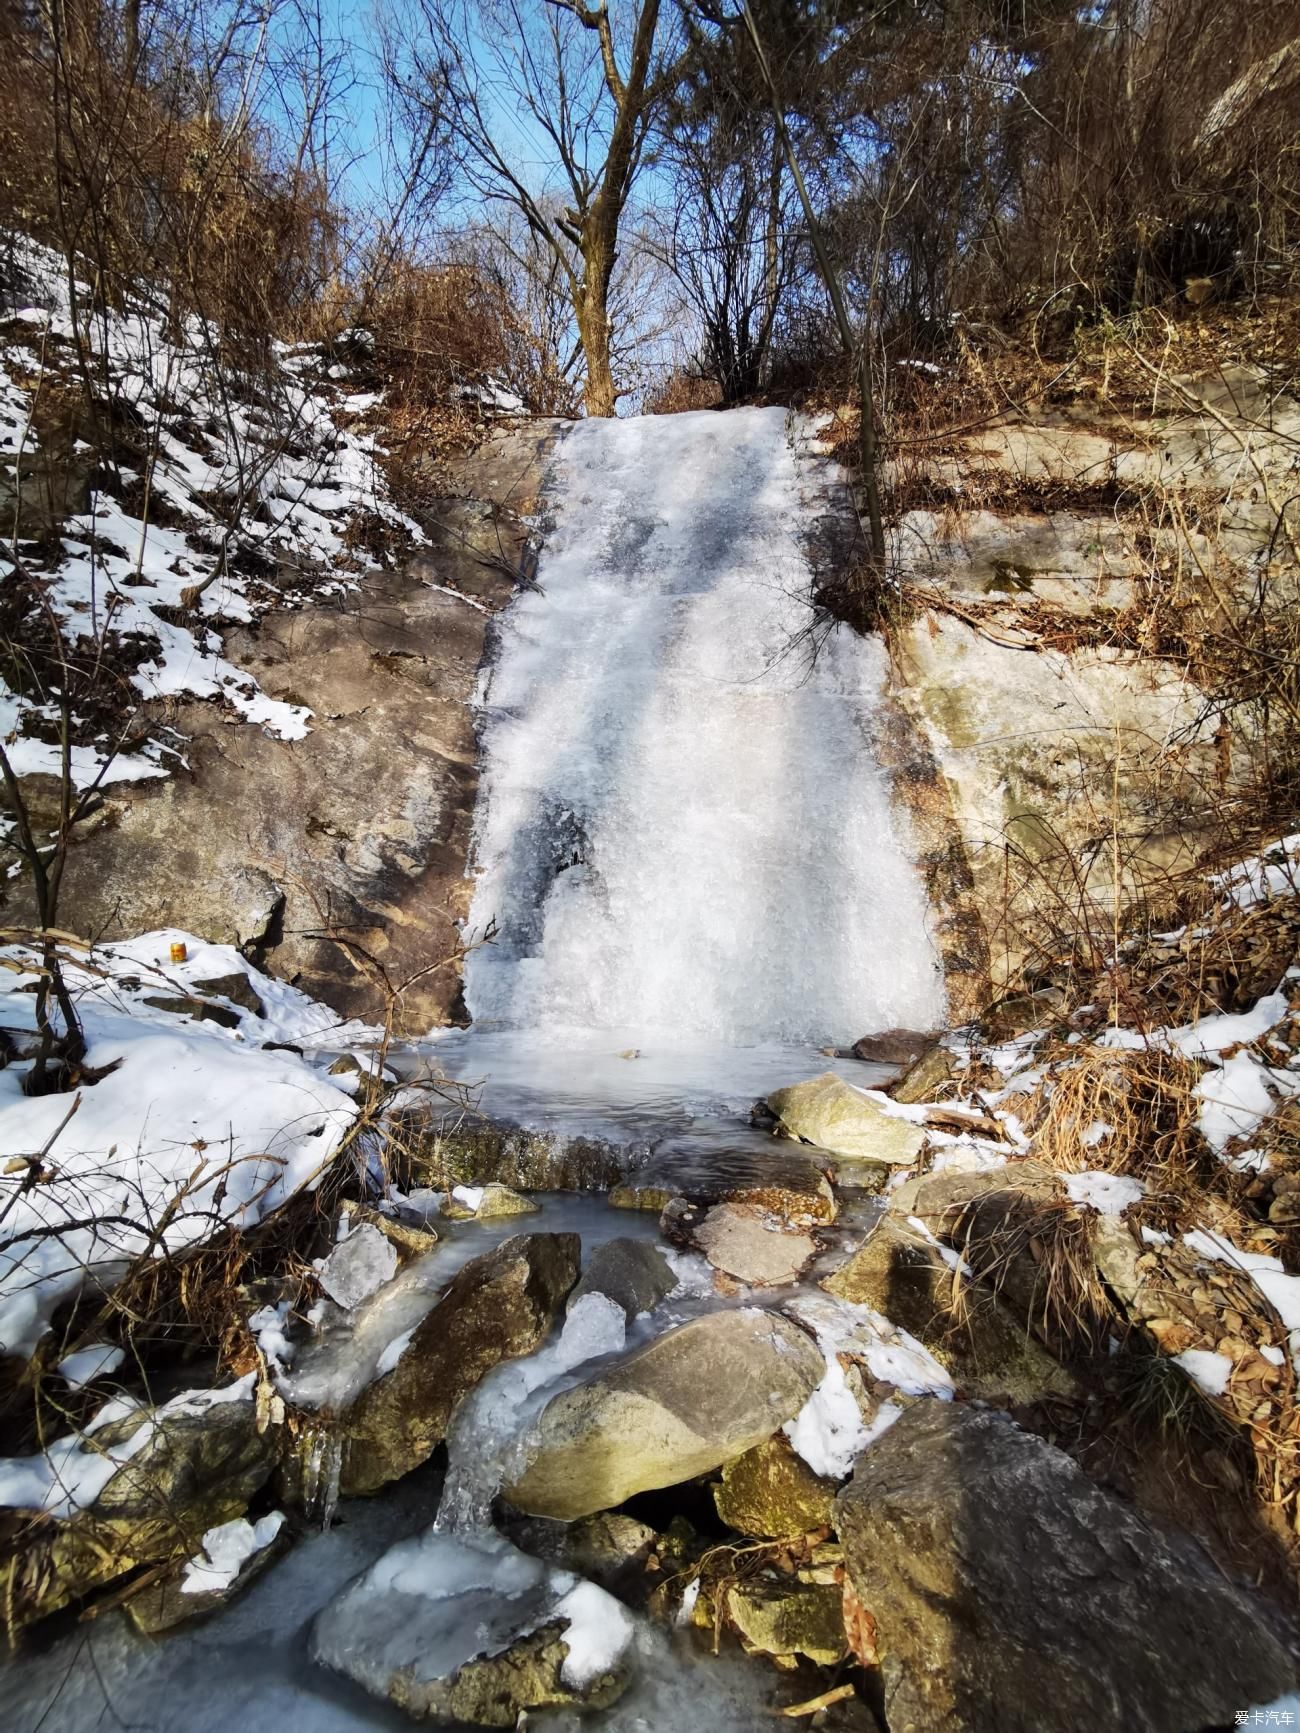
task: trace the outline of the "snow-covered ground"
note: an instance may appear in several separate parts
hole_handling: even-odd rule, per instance
[[[296,989],[262,976],[231,946],[212,945],[171,929],[89,952],[67,972],[88,1039],[87,1065],[107,1074],[73,1092],[30,1097],[22,1093],[27,1064],[16,1061],[0,1071],[0,1145],[7,1156],[0,1179],[0,1353],[30,1354],[48,1328],[55,1309],[90,1280],[112,1283],[131,1260],[196,1244],[227,1222],[251,1227],[301,1188],[315,1186],[356,1114],[355,1102],[326,1069],[340,1051],[374,1034],[337,1017]],[[233,976],[248,978],[262,1002],[265,1017],[227,1001],[234,1028],[149,1005],[150,998],[182,998],[200,982]],[[35,974],[21,972],[27,954],[11,946],[0,1001],[0,1027],[33,1031]],[[184,942],[188,961],[171,963],[171,946]],[[305,1056],[263,1046],[275,1041],[295,1044]]]
[[[104,464],[92,476],[87,507],[61,524],[57,558],[18,542],[17,559],[38,574],[68,639],[112,632],[153,646],[131,677],[137,699],[190,698],[218,700],[244,719],[286,739],[300,738],[310,726],[310,713],[301,706],[273,700],[223,655],[222,630],[253,618],[271,599],[281,605],[329,596],[356,580],[346,532],[361,512],[418,541],[423,535],[391,502],[373,436],[355,425],[377,405],[375,394],[350,391],[318,347],[276,345],[274,366],[254,379],[219,359],[220,334],[191,317],[177,342],[144,297],[135,305],[82,317],[81,338],[116,415],[138,422],[148,455],[109,484]],[[28,299],[0,323],[0,463],[40,469],[42,400],[64,373],[74,377],[73,326],[64,261],[36,243],[19,238],[11,246]],[[0,689],[0,732],[17,773],[59,773],[51,707]],[[184,742],[159,730],[149,742],[104,764],[117,742],[106,734],[73,754],[77,785],[164,775],[183,759]],[[13,575],[10,521],[0,542],[0,584]],[[254,572],[269,560],[282,569],[274,591]],[[90,291],[81,285],[81,309],[92,306]],[[118,493],[140,505],[139,515],[124,505]]]

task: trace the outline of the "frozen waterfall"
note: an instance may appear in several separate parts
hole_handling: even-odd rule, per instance
[[[816,467],[791,448],[783,409],[579,422],[560,445],[548,491],[553,520],[534,587],[521,592],[502,619],[500,650],[484,682],[484,773],[479,802],[471,934],[495,921],[496,939],[468,958],[465,995],[476,1026],[581,1033],[616,1031],[666,1043],[841,1042],[885,1025],[936,1026],[943,1014],[942,979],[925,929],[925,900],[871,745],[886,665],[881,645],[838,629],[813,661],[794,642],[809,620],[810,573],[800,535],[815,508]]]

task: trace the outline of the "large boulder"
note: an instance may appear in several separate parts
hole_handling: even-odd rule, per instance
[[[677,1276],[661,1251],[649,1242],[620,1236],[604,1242],[592,1252],[582,1276],[567,1300],[569,1311],[587,1293],[601,1293],[620,1306],[629,1322],[636,1316],[650,1311],[677,1286]]]
[[[809,1336],[790,1321],[756,1307],[710,1313],[672,1330],[606,1372],[553,1398],[538,1419],[529,1466],[503,1489],[508,1500],[527,1513],[570,1520],[619,1505],[637,1492],[676,1484],[708,1472],[764,1441],[801,1410],[825,1372],[824,1358]]]
[[[917,1401],[859,1458],[853,1479],[836,1503],[852,1594],[874,1618],[889,1726],[921,1733],[998,1728],[1001,1733],[1083,1733],[1129,1726],[1162,1733],[1233,1723],[1234,1711],[1293,1689],[1297,1670],[1251,1595],[1227,1581],[1191,1542],[1156,1529],[1120,1500],[1091,1483],[1069,1457],[996,1411],[956,1403]]]
[[[396,1545],[319,1614],[311,1636],[313,1658],[418,1717],[463,1725],[515,1728],[529,1710],[553,1707],[602,1707],[615,1700],[627,1683],[625,1659],[632,1633],[631,1618],[607,1592],[523,1554],[493,1532],[458,1535],[431,1530]]]
[[[537,1234],[514,1236],[464,1267],[420,1324],[390,1370],[370,1384],[334,1425],[344,1444],[340,1489],[344,1495],[373,1492],[422,1464],[445,1435],[450,1418],[460,1400],[499,1362],[534,1352],[547,1335],[580,1271],[580,1242],[577,1234]]]
[[[788,1135],[826,1150],[844,1161],[906,1167],[914,1164],[924,1143],[924,1130],[907,1119],[891,1115],[832,1071],[807,1081],[779,1090],[768,1098],[768,1104]]]

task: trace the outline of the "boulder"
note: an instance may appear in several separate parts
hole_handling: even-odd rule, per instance
[[[118,1414],[125,1404],[112,1403],[83,1439],[52,1446],[49,1458],[32,1461],[36,1474],[57,1455],[60,1463],[51,1492],[56,1495],[63,1487],[87,1489],[87,1477],[104,1472],[106,1455],[117,1463],[95,1495],[79,1505],[44,1517],[33,1513],[18,1536],[16,1568],[7,1572],[9,1616],[14,1625],[29,1623],[146,1564],[157,1564],[192,1557],[208,1530],[241,1516],[273,1471],[280,1440],[274,1428],[258,1433],[252,1375],[223,1390],[186,1392],[158,1408],[137,1408]]]
[[[1032,1159],[1009,1160],[994,1168],[971,1170],[951,1166],[907,1179],[889,1194],[889,1210],[898,1217],[917,1216],[939,1238],[956,1226],[970,1203],[986,1194],[1011,1190],[1036,1201],[1065,1195],[1061,1181],[1052,1169]]]
[[[891,1098],[902,1105],[932,1101],[940,1088],[950,1080],[954,1073],[953,1055],[941,1046],[935,1046],[932,1050],[913,1064],[890,1089]]]
[[[508,1186],[497,1182],[490,1182],[485,1185],[475,1214],[477,1219],[486,1219],[516,1215],[539,1213],[541,1206]]]
[[[455,1406],[495,1364],[533,1352],[546,1337],[579,1271],[580,1241],[575,1234],[534,1234],[514,1237],[464,1266],[441,1299],[420,1323],[392,1369],[367,1387],[335,1425],[345,1445],[340,1490],[345,1494],[371,1493],[423,1463],[444,1436]]]
[[[609,1370],[552,1398],[537,1422],[529,1466],[503,1489],[508,1499],[526,1513],[572,1519],[617,1506],[637,1492],[677,1484],[710,1471],[766,1439],[799,1412],[826,1371],[823,1355],[806,1333],[787,1320],[755,1307],[709,1313],[672,1330]]]
[[[628,1237],[617,1237],[601,1244],[592,1252],[583,1275],[568,1298],[569,1310],[583,1295],[593,1292],[603,1294],[621,1306],[629,1322],[636,1316],[650,1311],[677,1286],[677,1276],[660,1250],[648,1242]]]
[[[663,1214],[664,1231],[671,1237],[678,1235],[703,1254],[714,1270],[744,1286],[784,1286],[795,1282],[819,1250],[816,1242],[807,1231],[789,1229],[783,1221],[757,1206],[730,1203],[717,1205],[703,1214],[676,1200]]]
[[[832,1071],[810,1080],[778,1091],[767,1099],[785,1131],[791,1136],[832,1153],[842,1161],[906,1167],[914,1164],[924,1143],[924,1130],[906,1119],[892,1116]]]
[[[1235,1710],[1293,1690],[1297,1671],[1251,1594],[1229,1582],[1190,1541],[1155,1528],[1122,1501],[1091,1483],[1069,1457],[998,1412],[957,1403],[917,1401],[858,1459],[853,1480],[837,1500],[837,1521],[853,1596],[874,1617],[888,1724],[893,1728],[999,1730],[1003,1733],[1083,1733],[1128,1725],[1162,1733],[1233,1723]]]
[[[820,1285],[835,1296],[884,1314],[922,1342],[948,1371],[960,1390],[984,1400],[1025,1406],[1049,1397],[1070,1398],[1078,1393],[1078,1382],[1031,1334],[989,1288],[970,1280],[960,1280],[936,1244],[889,1214],[880,1219],[864,1244]]]
[[[799,1655],[821,1666],[835,1666],[848,1655],[840,1587],[829,1584],[812,1584],[766,1574],[734,1585],[726,1591],[726,1615],[748,1653],[768,1654],[780,1664],[791,1668]]]
[[[853,1057],[866,1062],[897,1066],[913,1066],[937,1044],[940,1035],[936,1032],[922,1032],[900,1028],[892,1028],[875,1034],[865,1036],[854,1042],[851,1050]]]
[[[779,1538],[807,1533],[832,1525],[836,1485],[814,1473],[779,1433],[724,1466],[719,1480],[712,1489],[719,1518],[731,1529],[750,1538]]]
[[[415,1717],[475,1726],[515,1728],[529,1711],[553,1707],[605,1707],[625,1689],[632,1622],[620,1604],[601,1589],[527,1556],[493,1532],[458,1535],[431,1530],[393,1547],[318,1615],[311,1636],[312,1659],[351,1678],[377,1697],[385,1697]]]
[[[240,970],[228,974],[191,982],[195,991],[205,996],[223,998],[259,1017],[265,1017],[265,1007],[249,976]]]
[[[545,1518],[524,1517],[506,1521],[503,1525],[511,1541],[523,1551],[569,1570],[614,1592],[624,1599],[634,1598],[638,1588],[644,1592],[647,1562],[659,1549],[659,1538],[653,1528],[622,1512],[605,1511],[573,1523],[564,1523]]]

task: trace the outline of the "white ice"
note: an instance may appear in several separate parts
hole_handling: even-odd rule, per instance
[[[811,622],[809,565],[796,530],[814,508],[814,477],[791,450],[781,409],[580,422],[559,448],[552,492],[556,520],[533,587],[521,593],[503,618],[502,651],[487,686],[484,776],[477,835],[478,881],[468,926],[478,933],[495,917],[497,940],[469,957],[465,991],[477,1023],[584,1031],[626,1029],[674,1042],[839,1041],[885,1025],[934,1026],[944,1014],[940,972],[927,934],[925,898],[872,746],[887,666],[880,643],[835,630],[813,660],[795,640]]]

